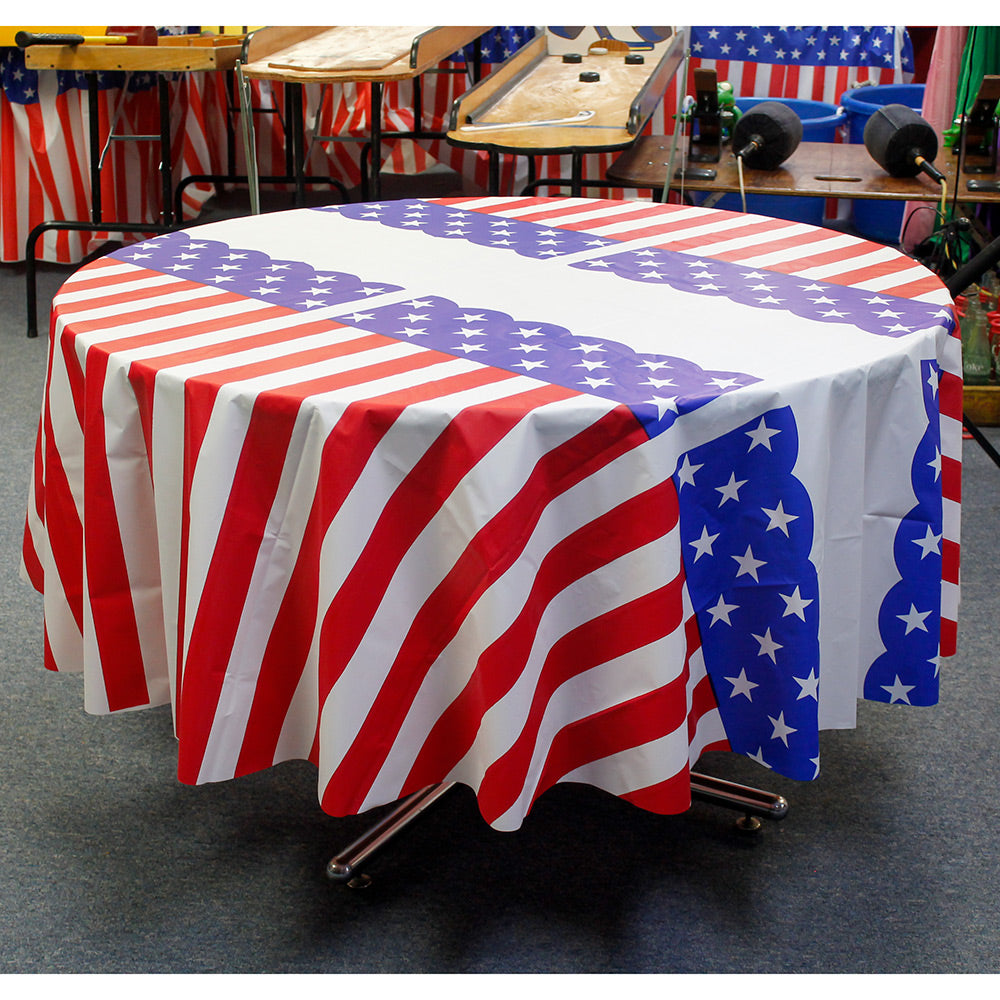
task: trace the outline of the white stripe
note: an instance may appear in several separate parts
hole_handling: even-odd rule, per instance
[[[246,696],[247,685],[253,683],[302,539],[311,504],[302,504],[302,497],[315,497],[324,446],[345,408],[350,394],[338,389],[336,397],[314,396],[301,408],[295,436],[290,443],[279,486],[258,555],[202,767],[202,781],[231,774],[241,747],[251,701]],[[326,537],[337,536],[333,546],[339,569],[338,579],[328,585],[328,561],[321,559],[323,588],[318,607],[325,609],[355,562],[387,499],[406,473],[390,467],[400,455],[415,463],[438,436],[423,426],[422,407],[416,404],[402,413],[374,453],[342,507]],[[540,385],[535,379],[515,377],[436,398],[435,405],[459,410],[469,405],[508,397]],[[454,508],[441,515],[449,528],[437,535],[438,549],[415,553],[421,587],[432,585],[429,570],[451,565],[439,546],[451,541],[456,523]],[[374,676],[392,663],[380,657],[363,663],[364,677]],[[388,488],[379,493],[384,503],[372,503],[371,480],[388,478]],[[280,548],[287,572],[275,580],[272,548]],[[356,399],[387,390],[384,384],[371,383],[356,390]],[[462,358],[444,365],[451,374],[476,367]],[[398,621],[398,605],[389,600],[391,628],[410,623]],[[415,385],[427,383],[426,370],[409,380]],[[506,454],[505,468],[509,470],[518,452]],[[317,619],[316,634],[322,626],[322,612]],[[382,458],[385,453],[393,456],[389,464]],[[306,671],[315,679],[315,666]],[[202,547],[192,539],[192,550]],[[196,491],[192,486],[192,509]]]
[[[574,676],[554,692],[547,705],[521,792],[507,811],[491,824],[496,830],[518,829],[534,797],[552,742],[562,729],[578,720],[655,690],[674,678],[649,676],[648,667],[654,662],[683,664],[684,631],[682,626],[663,640]],[[560,777],[560,781],[587,783],[616,795],[623,795],[669,779],[687,769],[689,757],[688,726],[685,717],[673,731],[657,739],[586,763]]]
[[[156,524],[154,499],[143,430],[126,370],[122,368],[110,368],[102,388],[106,468],[111,488],[115,521],[119,532],[148,695],[147,705],[165,704],[171,697],[166,658],[166,639],[163,625],[160,571],[155,532],[149,526]],[[87,622],[91,621],[89,610],[89,587],[84,587],[84,599],[88,607]]]
[[[645,444],[630,450],[550,502],[536,524],[520,558],[481,597],[427,673],[364,807],[375,805],[375,800],[390,801],[397,797],[413,762],[415,752],[426,740],[441,711],[457,697],[474,673],[481,654],[511,627],[522,610],[533,585],[537,570],[548,553],[576,530],[638,494],[651,481],[648,466],[652,449]],[[420,543],[425,546],[436,537],[441,544],[444,525],[439,519],[429,525]],[[371,667],[372,657],[367,651],[355,658]],[[401,633],[392,651],[378,660],[392,659],[403,637]],[[496,510],[506,503],[511,490],[508,486]],[[493,512],[484,512],[480,522],[485,524]]]
[[[560,639],[602,612],[647,595],[663,585],[662,565],[680,565],[679,532],[675,527],[667,535],[625,555],[572,583],[552,599],[541,616],[529,655],[516,681],[508,692],[484,713],[474,744],[450,774],[477,789],[488,767],[512,747],[525,726],[546,657]],[[655,646],[637,652],[634,661],[644,668],[631,677],[624,670],[618,678],[618,702],[658,688],[676,677],[683,664],[683,654],[662,659],[656,656]],[[526,778],[524,794],[531,795],[548,749],[544,745],[534,756]],[[595,691],[601,691],[603,673],[618,675],[621,665],[615,660],[595,667],[590,672]],[[681,622],[666,643],[676,651],[684,648],[684,630]],[[557,728],[572,721],[572,717],[558,721]]]

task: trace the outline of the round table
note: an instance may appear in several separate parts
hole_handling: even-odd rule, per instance
[[[587,782],[656,812],[682,812],[690,803],[689,768],[706,749],[731,749],[795,779],[818,774],[820,729],[853,727],[857,697],[922,705],[937,701],[939,657],[953,652],[958,598],[961,360],[949,298],[939,279],[899,252],[830,230],[740,213],[624,201],[487,197],[359,204],[250,216],[163,235],[99,259],[75,272],[53,301],[50,359],[24,543],[24,574],[44,595],[47,665],[84,673],[87,711],[102,713],[170,702],[174,714],[182,782],[218,781],[298,757],[316,762],[321,806],[335,816],[359,812],[446,780],[472,786],[485,819],[498,829],[517,829],[537,797],[557,781]]]

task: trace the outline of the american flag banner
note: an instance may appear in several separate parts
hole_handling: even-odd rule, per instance
[[[7,47],[0,49],[0,152],[0,262],[23,261],[28,234],[39,224],[52,221],[90,221],[93,201],[91,187],[90,113],[86,74],[77,71],[28,69],[21,49]],[[173,183],[192,175],[225,173],[227,159],[225,78],[223,73],[178,73],[169,75],[169,104]],[[102,219],[109,221],[160,224],[163,212],[159,140],[111,142],[103,156],[101,172]],[[160,126],[156,75],[149,72],[98,72],[98,132],[103,143],[114,125],[116,136],[159,136]],[[116,232],[110,227],[104,232],[47,231],[36,243],[36,257],[53,263],[73,264],[107,241],[131,242],[141,237]],[[215,189],[204,182],[186,187],[181,211],[187,221],[195,218]]]
[[[895,250],[802,223],[688,207],[609,200],[481,197],[358,204],[266,214],[175,232],[126,248],[77,270],[53,301],[49,360],[25,528],[22,574],[44,594],[46,666],[84,672],[86,710],[99,714],[157,704],[172,705],[182,782],[220,781],[296,758],[315,762],[321,808],[336,816],[360,812],[447,779],[470,785],[485,819],[498,830],[518,829],[540,794],[559,781],[586,782],[660,814],[690,806],[689,769],[706,749],[731,749],[796,780],[819,775],[821,730],[855,726],[857,698],[921,706],[937,702],[941,659],[954,653],[959,590],[962,359],[950,300],[939,278]]]
[[[730,81],[737,96],[804,99],[837,104],[842,94],[850,88],[867,83],[878,85],[906,83],[912,80],[914,68],[913,45],[904,26],[816,26],[794,27],[764,26],[702,26],[690,28],[692,67],[716,68],[719,81]]]
[[[27,236],[36,225],[47,221],[74,220],[90,221],[91,209],[88,99],[85,75],[71,71],[37,71],[26,67],[22,50],[8,47],[0,49],[0,74],[3,83],[0,104],[0,253],[4,262],[23,261]],[[100,180],[105,219],[154,221],[159,213],[156,173],[159,161],[149,143],[118,143],[108,151]],[[139,134],[158,133],[158,111],[154,78],[149,74],[104,73],[98,77],[98,106],[102,136],[119,111],[118,130]],[[102,237],[65,231],[45,233],[37,244],[39,258],[58,263],[74,263],[87,253],[89,240],[107,241],[108,233]]]

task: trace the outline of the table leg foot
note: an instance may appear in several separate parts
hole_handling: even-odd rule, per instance
[[[371,884],[371,879],[359,871],[359,866],[454,786],[454,781],[430,786],[409,796],[330,861],[326,867],[327,877],[334,881],[341,882],[352,888],[363,888]]]
[[[690,778],[692,798],[741,811],[745,814],[735,824],[742,833],[755,834],[761,830],[760,817],[775,820],[783,819],[788,811],[788,801],[782,796],[774,793],[691,771]]]

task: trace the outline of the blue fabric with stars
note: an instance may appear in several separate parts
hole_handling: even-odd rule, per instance
[[[934,304],[888,296],[873,296],[871,292],[840,285],[814,282],[804,283],[801,278],[772,271],[755,271],[741,265],[653,247],[619,250],[620,241],[583,232],[551,228],[529,221],[504,218],[451,205],[441,205],[415,200],[346,205],[317,209],[394,228],[409,229],[437,238],[461,240],[539,260],[555,259],[588,251],[588,258],[570,263],[575,268],[605,272],[646,284],[666,284],[676,289],[708,296],[721,296],[750,307],[779,310],[819,322],[848,322],[871,334],[900,338],[919,329],[950,323],[950,312]],[[872,304],[884,304],[883,310],[872,310]],[[608,254],[593,253],[607,247]]]
[[[892,26],[815,26],[793,27],[763,26],[698,26],[690,28],[691,54],[698,58],[785,65],[842,66],[888,68],[897,66],[895,47],[896,28]],[[908,34],[903,31],[897,68],[911,72],[914,67],[913,46]]]
[[[924,361],[922,365],[925,410],[929,424],[915,452],[911,473],[911,481],[917,503],[900,522],[894,539],[894,559],[901,578],[887,593],[879,612],[879,630],[886,650],[868,669],[864,684],[864,695],[867,700],[925,705],[937,704],[939,697],[940,584],[942,559],[941,553],[943,506],[938,482],[941,474],[940,432],[937,395],[938,369],[932,362]]]
[[[701,633],[704,658],[731,748],[789,777],[810,781],[818,772],[819,595],[817,574],[809,558],[813,537],[813,512],[806,488],[792,473],[798,452],[798,432],[790,407],[772,410],[725,435],[684,455],[673,479],[678,490],[683,557],[688,588]]]
[[[399,284],[367,282],[348,272],[319,271],[304,262],[277,260],[260,251],[235,248],[181,230],[114,253],[113,258],[298,311],[308,311],[357,301],[358,308],[333,317],[355,328],[419,344],[425,347],[628,405],[651,437],[670,427],[681,414],[695,410],[716,397],[760,380],[745,373],[704,369],[687,359],[660,354],[640,354],[620,342],[603,339],[585,340],[559,325],[514,317],[504,312],[461,305],[444,296],[430,295],[366,308],[363,301],[383,293],[401,291]],[[348,206],[352,211],[366,206]]]

